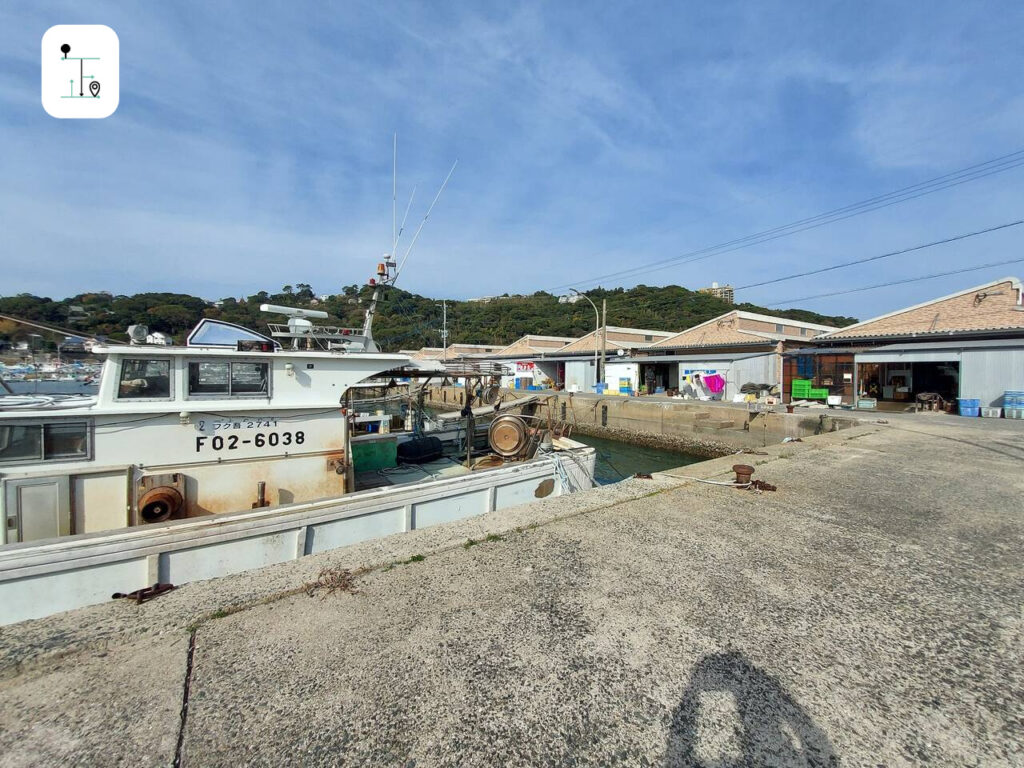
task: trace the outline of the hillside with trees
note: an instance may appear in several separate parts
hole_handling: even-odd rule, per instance
[[[173,293],[142,293],[129,296],[95,292],[57,300],[25,294],[0,298],[0,314],[44,323],[86,335],[123,339],[126,326],[137,322],[171,335],[179,343],[202,317],[216,318],[258,330],[281,317],[260,313],[259,304],[268,303],[325,310],[330,316],[326,323],[359,328],[373,290],[367,286],[348,285],[337,295],[316,297],[309,284],[299,283],[271,294],[265,291],[243,298],[227,298],[213,302],[189,295]],[[580,336],[595,329],[594,311],[589,303],[561,304],[556,295],[539,291],[529,296],[502,296],[478,301],[447,301],[450,341],[465,343],[510,343],[526,333],[557,336]],[[772,310],[750,304],[730,305],[723,300],[673,285],[658,287],[641,285],[628,289],[594,289],[586,294],[600,307],[602,298],[608,301],[608,325],[672,331],[681,331],[735,308],[828,325],[843,326],[857,322],[853,317],[829,316],[801,309]],[[440,345],[442,302],[391,287],[379,307],[374,326],[374,338],[386,351]],[[11,342],[25,339],[35,330],[0,318],[0,339]],[[44,345],[52,347],[60,338],[56,335]]]

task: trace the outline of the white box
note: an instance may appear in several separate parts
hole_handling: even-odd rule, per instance
[[[119,103],[119,39],[114,30],[104,25],[54,25],[44,33],[41,43],[41,101],[46,112],[56,118],[86,119],[106,118],[115,112]]]

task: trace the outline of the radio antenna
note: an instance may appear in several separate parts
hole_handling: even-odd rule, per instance
[[[394,280],[397,280],[419,236],[433,209],[444,190],[457,165],[458,160],[456,160],[444,180],[427,211],[416,232],[411,242],[395,275]]]
[[[398,244],[404,232],[406,222],[416,191],[417,187],[414,187],[406,208],[401,225],[398,229],[398,233],[396,237],[392,254],[392,259],[396,259],[396,253]]]

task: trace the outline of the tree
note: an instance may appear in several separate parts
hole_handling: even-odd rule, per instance
[[[196,324],[196,314],[182,306],[170,304],[165,304],[152,307],[148,311],[150,329],[167,333],[174,335],[190,329]]]

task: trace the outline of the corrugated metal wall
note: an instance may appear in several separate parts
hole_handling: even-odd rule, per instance
[[[961,358],[960,397],[979,398],[982,406],[993,407],[1003,407],[1003,392],[1008,389],[1024,390],[1024,347],[1018,348],[963,350]]]
[[[639,365],[634,362],[629,363],[613,362],[609,360],[606,365],[605,382],[611,390],[618,391],[620,386],[620,379],[625,378],[630,379],[630,387],[635,390],[643,383],[639,379]]]
[[[595,377],[596,376],[593,359],[577,361],[570,361],[565,363],[565,388],[569,391],[593,392],[593,386],[596,382]],[[578,390],[573,388],[578,386]]]
[[[736,360],[732,365],[728,379],[729,385],[726,392],[729,398],[740,391],[741,386],[749,382],[774,385],[779,382],[779,373],[777,365],[777,357],[775,353],[769,353],[764,355]]]
[[[739,393],[740,387],[747,382],[777,384],[778,380],[777,355],[773,352],[761,355],[736,359],[702,360],[698,358],[679,363],[680,378],[688,370],[699,370],[716,371],[725,377],[727,382],[722,398],[724,400],[731,400],[734,395]]]

